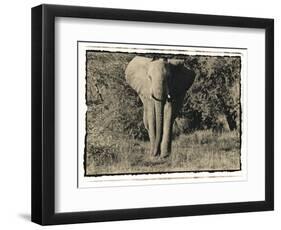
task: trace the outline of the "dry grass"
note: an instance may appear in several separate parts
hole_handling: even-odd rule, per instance
[[[173,141],[172,148],[172,154],[168,159],[152,158],[149,154],[149,142],[147,142],[131,139],[110,133],[103,133],[98,135],[93,132],[88,134],[88,143],[92,143],[88,147],[86,165],[86,175],[117,174],[138,173],[161,172],[186,171],[210,171],[233,170],[240,170],[240,137],[238,132],[213,133],[211,130],[196,131],[191,134],[181,134],[178,138]]]

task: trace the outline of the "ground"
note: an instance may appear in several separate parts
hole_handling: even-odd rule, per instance
[[[189,134],[182,134],[173,141],[172,146],[172,153],[169,158],[165,159],[156,158],[149,155],[149,142],[123,138],[109,133],[105,136],[101,136],[96,133],[88,134],[92,144],[88,152],[86,161],[87,175],[113,174],[136,173],[167,172],[190,171],[210,171],[233,170],[240,170],[240,140],[238,132],[213,133],[211,130],[202,130]]]

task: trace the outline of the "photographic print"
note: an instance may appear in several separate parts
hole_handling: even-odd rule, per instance
[[[138,179],[138,175],[142,178],[149,179],[181,177],[221,177],[240,175],[245,168],[244,162],[245,158],[242,148],[242,77],[245,66],[245,56],[246,50],[221,48],[165,46],[130,44],[102,43],[92,43],[78,42],[79,50],[79,56],[85,66],[79,72],[79,99],[78,108],[80,116],[79,120],[84,132],[80,150],[83,160],[79,166],[84,173],[84,177],[99,179],[129,178]]]

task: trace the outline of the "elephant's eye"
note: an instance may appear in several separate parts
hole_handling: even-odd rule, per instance
[[[148,75],[148,77],[151,81],[152,80],[151,75]]]

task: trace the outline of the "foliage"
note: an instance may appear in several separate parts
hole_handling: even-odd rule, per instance
[[[221,57],[199,56],[190,61],[191,68],[195,70],[197,74],[197,77],[191,89],[187,94],[184,103],[183,109],[181,112],[181,116],[190,118],[194,129],[203,128],[216,128],[222,115],[226,117],[228,128],[231,130],[237,129],[240,125],[240,76],[241,62],[239,57],[226,57],[228,56]]]
[[[88,53],[87,74],[87,100],[88,110],[87,114],[94,119],[87,119],[88,125],[100,128],[100,132],[110,131],[120,133],[125,133],[131,137],[146,140],[148,139],[148,135],[144,127],[142,120],[142,104],[139,98],[133,89],[126,83],[124,73],[126,67],[128,63],[134,56],[129,54],[120,54],[116,53],[113,55],[109,53]]]
[[[185,65],[196,72],[196,78],[191,88],[186,94],[183,106],[175,125],[181,132],[185,133],[200,129],[227,130],[240,129],[240,74],[241,64],[240,57],[223,56],[199,56],[177,55],[176,58],[185,59]],[[95,132],[93,129],[101,135],[110,131],[124,135],[135,139],[148,140],[148,136],[143,124],[142,115],[143,111],[141,101],[133,89],[126,83],[124,73],[126,67],[129,62],[136,54],[128,53],[121,53],[99,52],[87,51],[87,57],[86,102],[88,107],[87,116],[87,133]],[[145,56],[151,57],[155,57],[155,54],[145,54]],[[172,56],[166,55],[157,55],[169,58]]]

